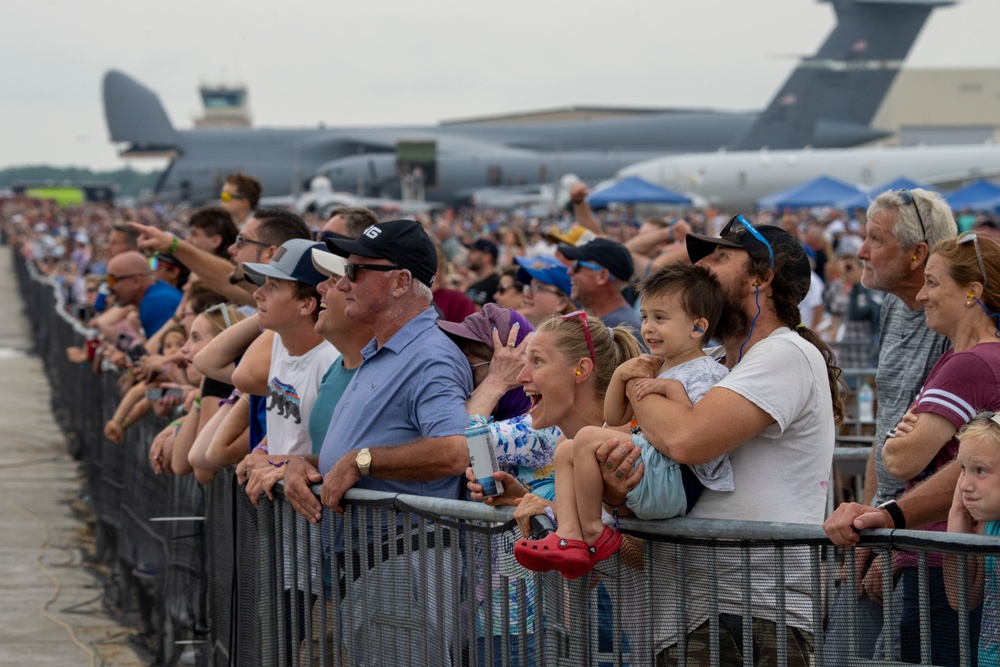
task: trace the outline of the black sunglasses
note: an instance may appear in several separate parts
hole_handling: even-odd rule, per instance
[[[904,188],[898,191],[897,195],[900,201],[904,206],[912,204],[918,218],[921,230],[921,239],[926,242],[927,238],[926,229],[917,203],[914,196],[909,190]]]
[[[397,270],[401,270],[404,268],[397,265],[368,264],[364,263],[347,263],[345,266],[345,275],[350,282],[356,282],[357,269],[364,269],[376,271],[387,272]]]

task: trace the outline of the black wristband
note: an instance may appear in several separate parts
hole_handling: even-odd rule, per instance
[[[876,507],[879,509],[885,510],[890,516],[893,522],[895,529],[906,529],[906,521],[905,516],[895,500],[890,500]]]

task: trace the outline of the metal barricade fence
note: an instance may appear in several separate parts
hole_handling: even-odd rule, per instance
[[[870,600],[850,593],[860,585],[854,574],[855,561],[864,551],[834,549],[819,526],[684,518],[650,522],[622,520],[627,539],[620,554],[600,564],[592,575],[570,583],[554,572],[539,574],[520,569],[510,553],[515,528],[507,511],[467,502],[352,490],[347,493],[343,520],[345,545],[340,550],[335,522],[328,516],[316,527],[294,512],[278,491],[273,502],[262,495],[259,510],[260,665],[545,665],[879,665],[904,663],[972,665],[977,648],[978,617],[940,609],[941,569],[935,565],[940,553],[957,554],[962,569],[974,558],[1000,555],[1000,541],[979,536],[912,531],[873,531],[861,540],[877,556],[868,575],[891,592],[895,576],[891,562],[905,550],[916,555],[873,619]],[[323,553],[301,548],[290,578],[282,554],[294,551],[285,541],[322,532]],[[965,611],[972,607],[973,592],[955,581]],[[317,559],[323,562],[324,593],[310,573]]]
[[[622,521],[631,538],[619,555],[598,567],[599,576],[568,583],[557,575],[527,573],[512,560],[513,533],[508,514],[478,504],[350,491],[347,497],[347,557],[337,557],[331,520],[319,527],[307,525],[279,495],[255,509],[226,469],[204,488],[191,479],[152,475],[146,458],[151,441],[166,421],[147,417],[128,429],[124,443],[115,446],[103,437],[103,425],[118,403],[117,376],[67,362],[65,347],[83,344],[89,331],[64,313],[58,291],[20,258],[15,264],[22,293],[53,390],[53,409],[86,473],[86,497],[96,516],[97,559],[111,569],[106,594],[118,607],[137,616],[162,665],[179,658],[178,638],[202,643],[196,657],[201,665],[384,665],[407,664],[515,665],[664,664],[705,664],[728,664],[732,653],[743,648],[744,664],[753,664],[755,652],[774,651],[776,665],[798,664],[795,651],[807,646],[811,665],[878,664],[904,658],[927,664],[968,664],[977,649],[964,614],[948,640],[933,637],[941,610],[932,607],[941,586],[935,551],[993,556],[1000,548],[994,539],[905,531],[878,531],[862,538],[878,555],[906,548],[919,554],[884,606],[885,632],[876,646],[872,609],[853,594],[853,552],[833,549],[818,526],[699,521],[687,518],[663,522]],[[857,466],[867,454],[868,447],[837,447],[834,466]],[[868,578],[893,589],[894,574],[885,557]],[[905,584],[917,605],[900,640]],[[840,435],[842,445],[865,444],[866,435]],[[849,581],[836,587],[844,561]],[[730,643],[704,641],[705,633]],[[970,601],[976,593],[959,587]]]

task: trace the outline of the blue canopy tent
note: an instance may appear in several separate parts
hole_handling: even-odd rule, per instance
[[[927,184],[917,182],[904,177],[899,178],[879,186],[871,188],[867,193],[854,196],[837,203],[837,208],[843,209],[848,211],[858,208],[863,208],[867,209],[871,201],[880,194],[887,191],[897,191],[903,189],[911,190],[918,188],[931,191],[937,191],[937,189]]]
[[[591,194],[588,198],[588,203],[594,208],[601,208],[613,203],[629,204],[646,203],[681,205],[689,205],[693,202],[689,197],[656,185],[638,177],[627,177],[608,187]]]
[[[954,212],[967,209],[975,211],[993,211],[1000,207],[1000,187],[986,180],[981,180],[954,191],[945,197]]]
[[[757,200],[757,208],[762,209],[808,208],[828,206],[836,206],[840,202],[859,195],[867,195],[864,191],[854,186],[827,176],[821,176],[812,180],[766,196]]]

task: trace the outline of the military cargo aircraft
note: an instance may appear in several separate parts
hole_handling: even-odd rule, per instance
[[[671,153],[769,148],[843,147],[863,144],[886,135],[868,125],[933,8],[954,3],[950,0],[824,0],[833,5],[838,22],[816,54],[802,60],[763,113],[692,110],[653,111],[608,118],[552,122],[460,122],[434,126],[285,129],[251,128],[175,130],[155,92],[121,71],[109,70],[103,80],[104,107],[111,140],[122,146],[122,156],[169,156],[171,161],[155,189],[162,200],[200,203],[217,197],[225,174],[240,170],[260,178],[267,196],[299,194],[315,175],[325,176],[334,190],[370,197],[411,198],[452,202],[469,201],[482,190],[557,183],[564,174],[573,174],[590,183],[609,178],[626,165]]]

